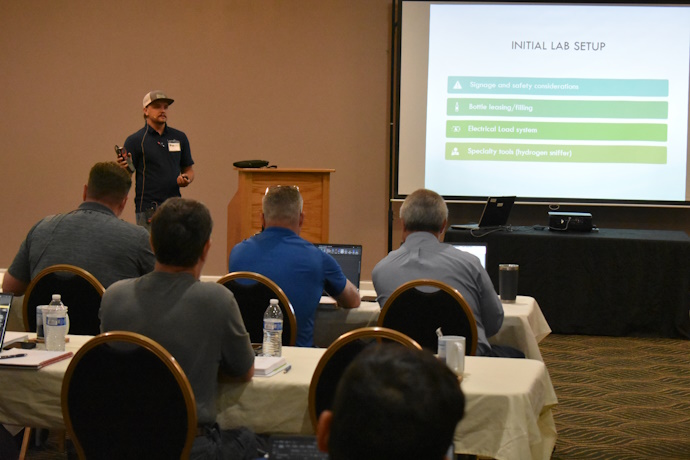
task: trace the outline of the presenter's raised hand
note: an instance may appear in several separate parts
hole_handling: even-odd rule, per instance
[[[131,161],[131,154],[127,152],[124,148],[121,148],[116,145],[115,150],[117,154],[117,162],[120,167],[126,170],[131,173],[134,171]]]

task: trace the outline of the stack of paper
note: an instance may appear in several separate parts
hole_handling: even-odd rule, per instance
[[[286,359],[283,357],[271,357],[257,356],[255,359],[255,376],[260,377],[269,377],[289,368]]]

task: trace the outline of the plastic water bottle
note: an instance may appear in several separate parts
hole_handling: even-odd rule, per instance
[[[61,295],[59,294],[53,294],[52,297],[52,301],[48,304],[51,306],[55,306],[64,307],[64,305],[61,300]]]
[[[271,299],[268,307],[265,312],[263,322],[263,333],[262,356],[275,357],[280,357],[282,354],[282,341],[283,319],[283,315],[277,299]]]
[[[44,333],[43,307],[43,306],[37,306],[36,313],[36,325],[37,337],[43,340],[45,336]],[[49,304],[50,307],[57,306],[65,306],[61,301],[61,294],[53,294],[51,302]]]
[[[62,303],[60,294],[53,294],[52,299],[47,309],[44,309],[43,314],[44,333],[46,349],[52,351],[64,351],[65,347],[65,336],[67,332],[67,320],[65,317],[61,318],[52,318],[47,316],[53,311],[67,311],[67,307]]]

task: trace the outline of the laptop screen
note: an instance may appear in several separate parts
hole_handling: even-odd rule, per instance
[[[457,249],[470,253],[478,257],[480,261],[483,268],[486,269],[486,261],[487,243],[453,243],[452,245]]]
[[[352,282],[355,287],[359,289],[361,271],[362,249],[362,245],[338,244],[315,244],[319,249],[324,252],[331,255],[339,265],[347,279]]]
[[[13,298],[13,294],[7,293],[0,293],[0,349],[1,351],[4,344],[4,340],[5,332],[9,318],[10,309],[12,302]]]

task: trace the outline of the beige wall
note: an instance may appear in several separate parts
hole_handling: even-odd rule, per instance
[[[170,125],[185,131],[190,138],[197,180],[183,195],[206,202],[215,218],[214,247],[204,273],[214,275],[225,273],[226,206],[238,186],[232,162],[247,159],[265,159],[281,167],[337,169],[331,178],[331,242],[364,244],[363,279],[369,279],[372,267],[387,251],[387,209],[391,0],[266,0],[164,1],[8,0],[0,2],[0,164],[5,192],[0,196],[2,227],[0,238],[0,267],[7,267],[30,226],[45,215],[72,210],[78,205],[89,168],[94,162],[114,159],[113,145],[142,126],[141,97],[150,89],[163,89],[176,99],[169,116]],[[690,210],[597,207],[566,209],[592,212],[597,226],[690,230]],[[547,206],[516,206],[510,221],[516,225],[546,224]],[[451,222],[478,220],[481,205],[451,206]],[[400,226],[396,216],[393,247],[400,244]],[[133,222],[133,205],[128,205],[124,218]]]
[[[196,180],[182,195],[203,201],[210,207],[215,223],[212,253],[204,274],[225,274],[226,207],[238,185],[232,162],[247,159],[265,159],[281,167],[333,168],[337,171],[331,176],[331,242],[364,244],[363,276],[369,279],[371,268],[386,252],[386,235],[391,0],[227,0],[205,1],[134,0],[100,1],[25,0],[0,2],[0,137],[2,144],[0,163],[5,191],[0,197],[3,224],[0,242],[0,267],[8,267],[29,227],[45,215],[72,210],[79,204],[89,169],[95,162],[114,159],[113,144],[122,144],[127,135],[143,126],[140,103],[144,94],[152,89],[163,89],[176,100],[169,113],[169,124],[188,133],[195,162]],[[123,217],[133,223],[134,207],[130,202]]]

